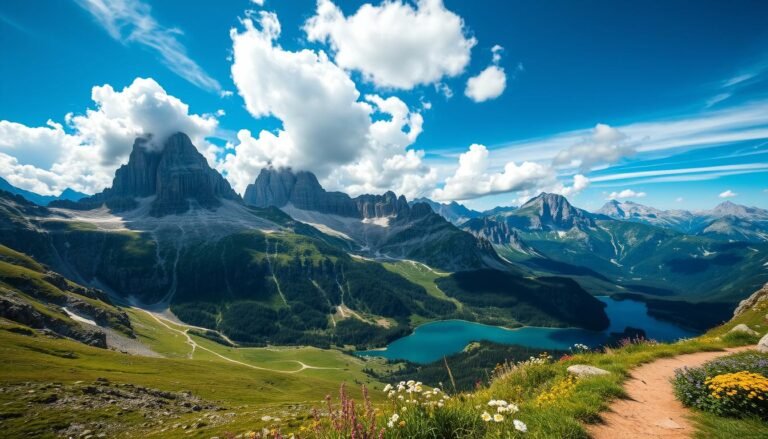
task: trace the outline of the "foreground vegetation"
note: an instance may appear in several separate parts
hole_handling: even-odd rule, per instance
[[[612,400],[624,396],[622,385],[632,368],[656,359],[703,351],[717,351],[729,347],[757,343],[757,337],[727,332],[736,324],[743,323],[759,329],[764,325],[765,310],[750,310],[727,324],[697,338],[670,344],[661,344],[643,339],[625,340],[617,347],[594,352],[583,350],[557,359],[544,355],[521,362],[501,364],[494,370],[490,384],[474,391],[454,394],[443,400],[441,389],[431,393],[423,383],[393,383],[394,393],[387,391],[391,402],[372,408],[365,398],[356,404],[342,391],[338,406],[331,402],[306,426],[295,431],[276,424],[261,433],[268,437],[288,437],[292,434],[302,437],[333,438],[347,437],[353,429],[357,437],[418,438],[511,437],[558,438],[587,438],[584,425],[599,422],[601,414]],[[768,436],[768,424],[750,417],[725,419],[701,412],[694,412],[694,419],[702,437],[748,437]],[[577,364],[594,366],[610,372],[605,375],[577,378],[567,372],[568,366]],[[408,391],[412,386],[423,387],[421,391]],[[399,386],[406,386],[404,395],[398,390]]]

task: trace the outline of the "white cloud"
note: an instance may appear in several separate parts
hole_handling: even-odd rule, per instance
[[[342,68],[361,72],[364,78],[378,86],[408,90],[419,85],[436,83],[447,77],[453,77],[462,73],[470,60],[471,49],[476,43],[475,38],[468,35],[462,18],[444,7],[442,0],[418,0],[415,7],[401,0],[386,1],[377,6],[365,3],[351,16],[345,17],[341,9],[329,0],[318,0],[316,14],[305,23],[304,29],[310,41],[329,43],[333,50],[335,62]]]
[[[688,168],[677,168],[647,171],[626,172],[606,175],[591,178],[593,182],[602,182],[664,176],[679,176],[683,178],[677,181],[692,181],[697,180],[696,176],[690,174],[712,174],[724,172],[744,173],[757,172],[768,170],[768,163],[748,163],[746,164],[724,165],[700,167]]]
[[[221,87],[219,83],[205,72],[199,65],[188,56],[186,49],[178,40],[178,36],[183,32],[177,28],[167,28],[158,23],[151,13],[151,7],[139,0],[77,0],[78,4],[90,13],[112,38],[124,44],[136,42],[158,53],[163,64],[176,74],[199,87],[211,91],[220,91]]]
[[[733,94],[734,93],[728,92],[724,93],[720,93],[707,100],[705,106],[707,108],[711,107],[730,98]]]
[[[591,183],[590,179],[585,176],[581,174],[577,174],[573,176],[573,182],[571,186],[566,186],[559,182],[558,182],[553,185],[548,189],[545,188],[545,191],[550,192],[557,193],[567,197],[576,195],[588,187]]]
[[[444,83],[440,82],[434,84],[434,87],[437,92],[441,94],[447,99],[449,99],[453,97],[453,91],[450,86]]]
[[[263,6],[265,2],[265,0],[251,0],[252,3],[258,6]]]
[[[683,197],[679,197],[674,200],[678,203],[680,203],[684,202],[684,198]]]
[[[277,136],[280,140],[279,151],[274,151],[272,158],[284,161],[275,165],[291,165],[303,169],[323,163],[328,168],[354,160],[358,155],[367,135],[370,124],[371,105],[359,100],[360,94],[349,75],[334,64],[324,53],[305,50],[294,52],[284,50],[275,43],[281,32],[280,24],[275,14],[261,11],[259,18],[260,29],[256,28],[250,18],[243,19],[244,31],[232,30],[234,61],[232,68],[232,76],[240,94],[245,101],[247,110],[255,117],[274,116],[283,122],[283,130]]]
[[[49,121],[47,127],[31,127],[7,121],[0,121],[0,153],[4,166],[0,167],[0,175],[19,187],[44,194],[57,194],[68,187],[91,194],[110,185],[115,170],[126,161],[136,137],[147,134],[154,135],[150,146],[159,147],[168,135],[180,130],[187,133],[209,161],[213,163],[215,147],[204,140],[215,132],[218,122],[214,116],[190,114],[187,104],[170,95],[154,80],[138,78],[118,92],[109,85],[92,87],[92,96],[96,108],[87,110],[84,114],[66,114],[65,119],[71,133],[66,132],[62,125]]]
[[[475,102],[481,102],[497,98],[502,94],[506,87],[506,76],[503,68],[494,65],[486,68],[478,75],[468,79],[465,91],[465,95]]]
[[[627,136],[617,129],[605,124],[597,124],[590,134],[581,141],[558,153],[553,160],[553,165],[565,165],[577,167],[583,172],[587,172],[597,165],[602,164],[612,164],[624,157],[635,153],[635,148],[627,142]]]
[[[492,65],[489,66],[476,76],[468,78],[465,91],[465,95],[475,102],[482,102],[499,97],[504,91],[506,87],[506,75],[504,69],[498,65],[501,59],[501,53],[504,49],[499,45],[494,45],[491,50],[492,54]]]
[[[460,155],[458,166],[453,175],[446,179],[444,187],[435,189],[431,196],[438,200],[466,200],[492,194],[518,191],[532,189],[540,185],[544,181],[551,181],[554,177],[550,169],[537,163],[529,162],[524,162],[518,165],[513,162],[506,163],[502,172],[494,173],[488,173],[489,153],[484,145],[474,144],[469,147],[468,151]]]
[[[624,189],[624,190],[617,192],[616,191],[612,192],[608,195],[607,199],[611,200],[612,199],[619,200],[617,199],[637,198],[641,198],[647,195],[645,192],[637,192],[633,190],[629,189]]]
[[[354,195],[365,192],[380,192],[391,189],[410,196],[418,195],[436,181],[436,172],[422,163],[424,152],[407,149],[422,132],[423,117],[396,97],[383,98],[377,95],[361,96],[349,74],[331,61],[324,53],[306,49],[296,52],[285,50],[277,44],[282,29],[275,13],[261,12],[251,17],[258,17],[258,28],[250,17],[243,20],[244,31],[232,30],[234,62],[232,66],[232,76],[240,94],[244,98],[247,110],[255,117],[274,116],[282,122],[283,127],[275,132],[262,131],[256,136],[245,130],[238,132],[238,143],[227,146],[229,153],[219,166],[238,191],[243,191],[247,185],[253,182],[260,169],[270,165],[278,167],[285,166],[312,171],[317,174],[323,184],[333,189],[342,189]]]
[[[492,63],[497,64],[501,61],[501,54],[504,50],[504,48],[497,44],[491,48],[492,56]]]
[[[736,197],[738,194],[729,189],[719,194],[719,197],[722,198],[729,198]]]

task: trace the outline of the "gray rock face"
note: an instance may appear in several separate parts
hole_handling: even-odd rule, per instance
[[[258,207],[274,206],[279,208],[290,204],[299,209],[342,216],[366,219],[393,216],[399,217],[411,212],[406,198],[387,191],[384,195],[364,195],[354,198],[340,192],[328,192],[323,189],[314,174],[304,171],[294,172],[289,169],[280,169],[268,168],[262,170],[254,183],[248,186],[245,193],[244,200],[246,204]]]
[[[12,295],[0,296],[0,317],[5,318],[36,329],[42,329],[49,330],[58,335],[74,339],[88,345],[102,348],[106,348],[107,346],[105,333],[96,329],[85,328],[73,322],[69,322],[46,315],[38,311],[31,305],[18,298]]]
[[[608,375],[611,373],[603,369],[588,365],[572,365],[567,368],[567,372],[578,377],[584,377],[595,376]]]
[[[745,324],[739,324],[735,326],[728,332],[731,333],[743,333],[755,336],[759,335],[759,333],[755,331],[750,328]]]
[[[256,207],[262,207],[274,206],[280,208],[290,203],[296,208],[349,217],[359,217],[359,212],[353,200],[345,194],[338,192],[328,192],[324,190],[312,173],[301,171],[295,173],[288,168],[280,169],[268,168],[262,170],[254,183],[247,187],[244,197],[245,203]]]
[[[763,302],[768,301],[768,283],[767,283],[759,290],[758,290],[747,298],[741,301],[738,306],[734,311],[734,317],[736,317],[751,309],[756,307]]]
[[[382,195],[362,195],[354,199],[359,214],[364,218],[375,218],[391,216],[399,216],[409,212],[409,206],[404,196],[397,197],[391,190]]]
[[[136,138],[128,163],[117,170],[112,187],[99,194],[74,202],[61,201],[50,204],[55,207],[90,209],[105,204],[112,210],[128,210],[137,206],[136,198],[155,196],[151,206],[150,214],[154,216],[183,213],[194,207],[213,208],[219,206],[222,199],[239,201],[240,197],[234,191],[226,180],[216,171],[209,166],[205,158],[200,154],[187,135],[183,133],[176,133],[166,140],[161,150],[157,151],[148,148],[148,138]]]
[[[761,338],[756,347],[757,350],[762,353],[768,353],[768,334],[767,334]]]

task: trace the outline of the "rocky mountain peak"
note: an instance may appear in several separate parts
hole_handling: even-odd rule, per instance
[[[249,185],[245,191],[244,200],[247,204],[258,207],[265,207],[272,206],[280,208],[290,204],[294,207],[299,209],[350,217],[360,217],[357,207],[350,197],[340,192],[329,192],[322,188],[316,177],[313,173],[305,171],[294,172],[289,168],[277,168],[269,167],[262,170],[253,184]]]
[[[710,212],[710,214],[718,216],[733,216],[742,217],[747,216],[751,213],[750,210],[755,210],[742,205],[737,204],[730,201],[726,201],[719,204],[714,208]]]
[[[618,218],[622,218],[626,216],[624,211],[620,202],[612,199],[604,204],[597,212],[597,213],[606,215],[611,217]]]
[[[587,212],[572,206],[564,196],[558,194],[546,193],[543,193],[533,198],[520,207],[516,214],[522,214],[528,217],[529,221],[529,227],[536,229],[546,229],[567,230],[577,226],[589,227],[594,225],[592,218]]]
[[[150,214],[154,216],[183,213],[194,207],[213,208],[220,205],[222,199],[241,201],[239,197],[226,180],[215,170],[211,168],[186,134],[180,132],[172,135],[164,142],[161,149],[149,148],[150,137],[141,137],[136,139],[128,162],[116,171],[112,186],[101,193],[75,202],[56,202],[59,207],[89,209],[105,204],[112,210],[125,210],[137,207],[137,198],[155,197],[151,205]]]
[[[406,198],[402,195],[398,197],[393,191],[388,191],[382,195],[373,195],[367,194],[356,197],[354,200],[358,210],[363,218],[372,218],[398,216],[409,211],[409,206]]]

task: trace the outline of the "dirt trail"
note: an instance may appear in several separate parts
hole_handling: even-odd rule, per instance
[[[602,416],[603,423],[585,426],[588,432],[594,439],[605,439],[666,438],[675,439],[692,437],[695,430],[687,418],[688,410],[675,398],[672,385],[670,381],[676,369],[684,367],[697,367],[706,362],[725,355],[750,349],[752,347],[740,347],[717,352],[701,352],[657,360],[632,370],[631,377],[624,385],[628,398],[614,401]]]
[[[261,367],[235,360],[198,344],[192,339],[188,333],[189,329],[181,330],[171,327],[166,321],[154,313],[146,310],[142,310],[160,324],[170,330],[178,333],[186,337],[186,343],[191,346],[191,351],[188,355],[189,360],[193,358],[195,352],[198,348],[214,355],[226,361],[253,369],[280,373],[293,374],[301,372],[308,369],[321,370],[341,370],[341,368],[321,367],[308,365],[298,360],[285,360],[284,362],[296,363],[300,367],[295,370],[284,370]]]

